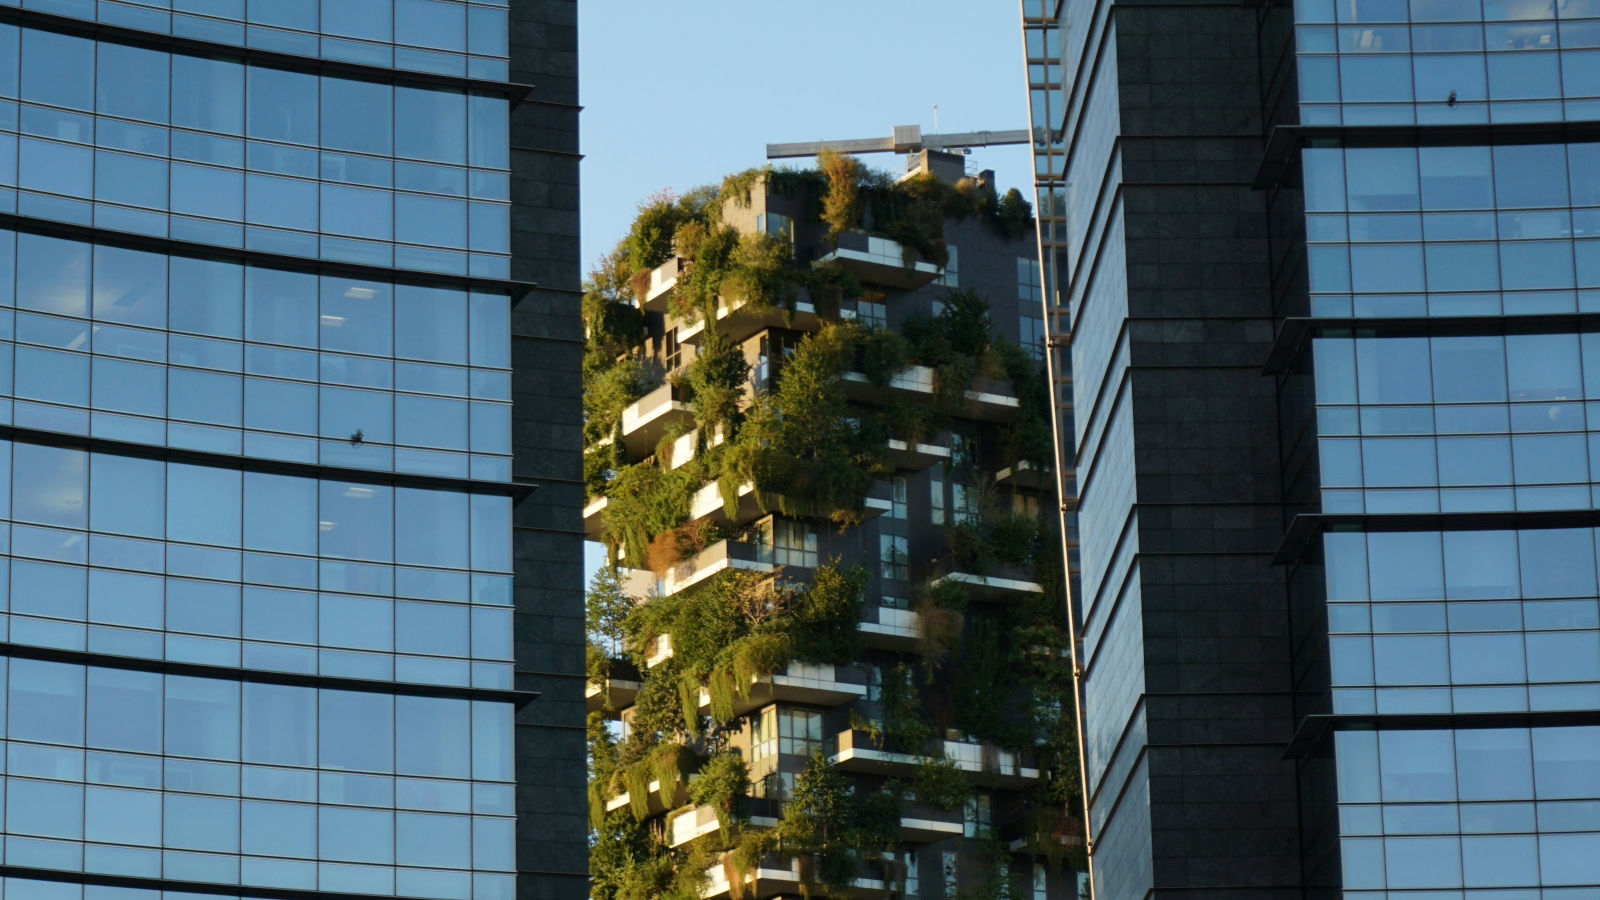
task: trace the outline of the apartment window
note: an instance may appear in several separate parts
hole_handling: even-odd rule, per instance
[[[892,480],[892,505],[890,514],[892,518],[902,520],[907,519],[908,485],[907,478],[903,476],[894,476]]]
[[[1043,296],[1042,281],[1042,271],[1039,261],[1019,256],[1016,260],[1018,285],[1017,298],[1023,301],[1030,301],[1036,304],[1042,303]]]
[[[951,466],[959,468],[969,468],[977,464],[979,457],[979,449],[977,436],[974,432],[960,429],[951,429]]]
[[[1032,867],[1032,900],[1048,900],[1048,880],[1045,865],[1041,863],[1034,863]]]
[[[947,244],[948,258],[946,265],[936,280],[937,284],[949,287],[959,287],[958,266],[958,247],[953,244]]]
[[[910,602],[907,598],[903,597],[887,595],[882,595],[879,600],[880,607],[907,610],[911,609]]]
[[[976,487],[966,484],[956,483],[951,485],[952,504],[951,517],[952,524],[960,525],[977,523],[978,517],[978,491]]]
[[[1022,516],[1037,521],[1039,514],[1040,505],[1038,495],[1026,494],[1018,492],[1012,495],[1012,510],[1015,515]]]
[[[981,837],[988,833],[992,826],[992,811],[990,794],[976,793],[967,798],[964,805],[964,837]]]
[[[918,863],[916,851],[908,850],[900,854],[900,860],[905,870],[903,895],[913,897],[918,895],[919,883]]]
[[[772,772],[754,782],[752,786],[752,797],[785,802],[793,793],[795,775],[791,772]]]
[[[856,305],[856,320],[862,325],[868,327],[886,327],[887,323],[886,306],[885,302],[860,299]]]
[[[817,532],[814,528],[803,523],[790,520],[773,520],[773,561],[776,565],[815,568],[818,564]]]
[[[792,217],[776,213],[765,213],[757,217],[757,224],[758,230],[766,234],[778,236],[792,243],[794,239],[794,226]]]
[[[820,749],[822,738],[822,714],[816,711],[795,709],[779,709],[778,714],[779,744],[779,753],[784,754],[809,757],[814,751]]]
[[[1043,360],[1045,355],[1046,339],[1044,320],[1036,316],[1024,315],[1019,319],[1020,341],[1022,347],[1034,360]]]
[[[821,747],[822,716],[816,711],[769,706],[752,719],[751,758],[752,763],[780,754],[807,756]]]
[[[945,523],[945,482],[941,479],[935,478],[930,480],[930,521],[937,526]]]
[[[677,328],[667,331],[663,338],[663,355],[667,371],[673,371],[679,368],[684,362],[683,358],[682,347],[678,339]]]
[[[958,855],[955,851],[946,850],[941,852],[941,866],[945,900],[955,900],[959,889]]]
[[[898,535],[880,534],[880,552],[881,578],[904,581],[909,581],[909,563],[907,537]]]
[[[777,727],[776,720],[777,708],[769,706],[751,719],[751,740],[750,761],[754,763],[775,756],[777,747]]]

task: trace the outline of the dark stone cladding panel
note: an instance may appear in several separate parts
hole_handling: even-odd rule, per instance
[[[536,284],[513,311],[513,435],[515,476],[540,486],[516,508],[513,554],[516,566],[514,637],[518,688],[542,692],[519,712],[516,740],[518,900],[581,900],[587,896],[586,786],[583,681],[584,661],[580,371],[582,328],[579,308],[577,50],[577,0],[510,0],[511,79],[532,86],[531,94],[512,114],[512,244],[514,277]]]
[[[1265,198],[1249,184],[1263,147],[1256,9],[1233,4],[1195,2],[1115,6],[1127,268],[1134,467],[1137,489],[1149,759],[1149,801],[1155,898],[1193,899],[1301,897],[1295,767],[1282,757],[1294,727],[1284,572],[1269,563],[1284,530],[1275,384],[1260,371],[1274,337]]]

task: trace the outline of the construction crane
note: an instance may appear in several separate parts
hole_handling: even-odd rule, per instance
[[[766,158],[772,159],[816,156],[824,148],[841,153],[854,154],[882,152],[915,153],[925,150],[959,152],[975,147],[1027,144],[1034,140],[1034,131],[1027,129],[934,134],[922,134],[921,125],[899,125],[893,127],[891,137],[859,139],[770,144],[766,145]]]

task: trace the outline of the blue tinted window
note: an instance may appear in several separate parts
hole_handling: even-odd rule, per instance
[[[239,547],[241,529],[240,488],[241,473],[235,470],[171,463],[168,472],[167,497],[167,537],[172,540]]]
[[[394,697],[381,694],[324,690],[319,697],[319,765],[323,768],[388,772],[393,771]]]
[[[21,93],[24,98],[52,105],[88,110],[94,109],[95,65],[95,43],[88,39],[45,31],[26,29],[22,33],[21,50]]]
[[[321,282],[320,346],[325,350],[378,355],[392,355],[393,311],[390,285],[323,275]]]
[[[463,4],[434,0],[394,0],[394,38],[397,43],[412,44],[449,50],[464,51],[466,43],[466,13]]]
[[[13,658],[9,663],[7,712],[8,716],[7,735],[14,739],[81,745],[84,737],[84,719],[85,673],[83,668],[66,664]]]
[[[108,42],[98,44],[96,104],[99,112],[122,117],[158,122],[168,122],[169,78],[169,54],[157,51]]]
[[[90,278],[90,248],[87,244],[38,235],[19,233],[16,237],[17,259],[17,307],[82,317],[88,316],[88,298]]]
[[[302,688],[263,684],[245,684],[243,688],[242,759],[246,761],[282,765],[307,766],[316,764],[316,693]]]
[[[398,86],[395,90],[395,152],[398,156],[439,162],[461,164],[467,160],[466,94]]]
[[[171,292],[170,299],[170,325],[173,329],[227,337],[239,337],[241,333],[243,269],[239,266],[221,262],[173,256],[170,265]]]
[[[97,668],[89,668],[87,683],[87,746],[145,753],[160,753],[162,748],[162,678],[161,674]]]
[[[159,539],[164,536],[165,465],[162,461],[97,453],[92,459],[90,483],[92,502],[90,524],[94,530],[121,533]]]
[[[245,310],[246,314],[245,336],[248,340],[308,347],[316,347],[317,311],[317,279],[314,275],[274,269],[252,267],[247,270]]]
[[[248,105],[248,133],[252,137],[311,145],[317,144],[318,134],[318,78],[313,75],[282,70],[251,66],[248,70],[246,97]]]
[[[391,41],[392,35],[392,0],[343,0],[335,3],[323,3],[321,9],[321,30],[326,33],[383,42]]]
[[[338,78],[326,77],[321,79],[321,124],[320,145],[324,147],[383,155],[392,153],[392,89],[389,85]]]
[[[244,66],[235,62],[176,54],[171,54],[172,71],[171,120],[173,125],[228,134],[242,134],[244,130]]]

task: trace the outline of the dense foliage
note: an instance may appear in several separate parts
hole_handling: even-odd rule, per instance
[[[747,492],[761,509],[845,527],[858,523],[872,485],[893,473],[887,442],[929,440],[971,414],[973,391],[1002,381],[1019,400],[1019,411],[998,433],[1000,457],[1046,469],[1051,459],[1047,382],[1038,361],[994,332],[988,299],[970,290],[948,290],[939,315],[902,321],[897,331],[856,324],[842,312],[866,294],[857,278],[837,263],[801,264],[784,236],[740,232],[723,221],[724,209],[750,206],[755,187],[804,199],[809,228],[825,227],[824,242],[854,230],[890,237],[905,247],[907,265],[919,258],[945,264],[944,221],[976,215],[1009,238],[1031,228],[1031,208],[1016,190],[1003,197],[967,178],[952,186],[927,175],[894,183],[850,157],[824,153],[815,171],[756,168],[681,196],[657,195],[642,204],[630,231],[585,283],[585,479],[591,495],[606,497],[603,532],[613,560],[662,572],[738,531],[689,519],[694,494],[715,483],[730,520]],[[973,776],[945,757],[939,738],[967,737],[1034,754],[1045,776],[1031,791],[1022,825],[1028,852],[1060,861],[1072,811],[1081,807],[1073,719],[1060,702],[1071,695],[1059,542],[1051,527],[986,499],[981,511],[947,527],[948,558],[975,575],[997,566],[1029,566],[1046,593],[1012,605],[974,604],[958,581],[927,583],[916,594],[922,641],[915,656],[879,668],[878,693],[850,722],[882,749],[914,760],[912,775],[866,784],[850,779],[817,752],[795,782],[774,826],[751,825],[750,766],[729,743],[749,722],[739,711],[755,687],[793,662],[853,665],[866,656],[860,632],[867,572],[824,560],[803,585],[772,574],[730,568],[680,593],[636,602],[609,567],[591,585],[588,613],[590,679],[605,686],[613,676],[640,680],[624,733],[607,726],[609,690],[589,722],[592,897],[598,900],[695,900],[719,863],[737,900],[746,874],[766,858],[798,863],[804,893],[843,897],[863,874],[904,885],[897,857],[901,802],[912,800],[955,811],[973,799]],[[803,298],[824,322],[771,362],[771,381],[754,386],[749,359],[713,325],[734,306],[791,322]],[[707,325],[679,366],[650,351],[642,303],[652,270],[677,257],[683,264],[668,305],[669,324]],[[670,427],[651,456],[632,462],[621,451],[623,410],[664,383],[689,404],[694,421]],[[974,900],[1001,900],[1011,894],[1002,872],[1010,851],[988,833],[962,841],[986,867]],[[933,370],[931,400],[853,401],[853,382],[884,389],[914,365]],[[716,813],[717,831],[672,849],[655,817],[680,815],[699,806]],[[677,438],[693,434],[688,458],[671,457]]]

